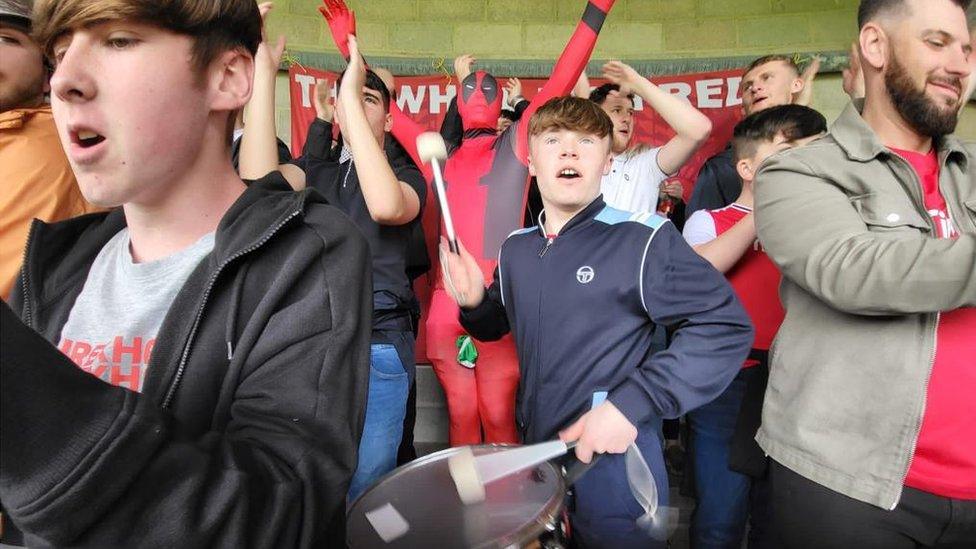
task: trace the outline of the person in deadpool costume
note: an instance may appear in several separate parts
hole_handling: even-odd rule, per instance
[[[497,136],[496,125],[502,108],[503,94],[498,81],[490,73],[480,70],[471,73],[460,82],[457,104],[464,132],[460,145],[451,151],[444,169],[447,199],[452,212],[457,236],[478,261],[486,278],[490,279],[497,264],[498,253],[504,240],[514,231],[521,228],[528,184],[528,123],[533,113],[549,99],[569,94],[591,56],[598,34],[615,0],[592,0],[587,3],[580,21],[558,60],[548,81],[530,102],[521,119]],[[517,354],[510,334],[497,342],[477,342],[478,357],[476,366],[470,369],[458,364],[456,343],[459,336],[466,335],[458,321],[459,309],[447,293],[438,272],[426,322],[427,334],[427,354],[445,391],[450,419],[450,442],[452,446],[497,442],[519,442],[515,419],[516,390],[519,378]],[[319,10],[326,19],[340,53],[348,58],[347,36],[355,33],[355,17],[342,0],[325,0]],[[416,137],[427,129],[413,122],[394,103],[390,109],[393,120],[392,133],[430,180],[430,170],[420,161],[416,148]]]

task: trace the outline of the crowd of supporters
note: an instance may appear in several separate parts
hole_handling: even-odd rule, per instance
[[[675,176],[713,134],[711,119],[621,61],[605,62],[596,88],[584,73],[600,34],[612,33],[613,0],[580,0],[581,16],[544,85],[527,100],[520,79],[492,76],[469,54],[455,59],[455,95],[441,128],[424,128],[399,109],[394,75],[368,62],[370,36],[357,34],[355,17],[342,0],[324,0],[319,10],[347,67],[334,88],[320,80],[311,99],[316,115],[297,157],[277,137],[273,99],[286,39],[268,40],[263,25],[274,7],[249,0],[0,0],[0,279],[2,343],[0,395],[0,542],[16,546],[344,546],[347,508],[380,479],[414,458],[417,331],[426,326],[426,355],[445,391],[452,446],[572,441],[578,461],[594,464],[566,496],[567,522],[557,541],[575,547],[667,547],[668,525],[647,527],[649,510],[634,492],[630,453],[648,464],[661,510],[669,508],[669,477],[679,473],[695,503],[688,534],[693,548],[976,547],[976,335],[976,145],[953,135],[976,84],[976,38],[968,0],[861,0],[843,88],[852,100],[831,124],[812,107],[818,58],[800,68],[789,55],[764,55],[742,69],[742,115],[726,148],[704,162],[689,193]],[[424,239],[424,209],[438,208],[430,163],[417,138],[433,129],[446,142],[443,196],[455,223],[439,223],[436,249]],[[674,131],[663,144],[635,140],[637,98]],[[436,281],[422,304],[413,283],[424,272]]]

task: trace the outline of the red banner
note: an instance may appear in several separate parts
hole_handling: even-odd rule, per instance
[[[696,177],[702,163],[727,145],[734,125],[742,118],[741,99],[737,91],[743,70],[730,70],[691,74],[650,78],[659,87],[689,101],[712,121],[713,130],[710,138],[676,176],[683,183],[685,199],[689,197]],[[456,90],[455,83],[444,75],[397,77],[398,95],[397,103],[403,111],[431,130],[438,130]],[[316,114],[311,103],[316,79],[326,79],[334,87],[337,74],[293,65],[289,72],[289,82],[291,106],[291,148],[296,156],[300,154],[309,125]],[[655,145],[665,144],[675,133],[658,114],[645,107],[638,96],[636,102],[637,115],[635,141]],[[544,79],[522,79],[523,95],[530,100],[544,83]],[[601,79],[592,79],[590,84],[597,86],[605,82]]]
[[[663,89],[686,99],[712,121],[713,131],[708,140],[675,177],[683,182],[685,200],[689,198],[697,174],[704,161],[727,146],[734,126],[742,117],[741,98],[737,93],[743,70],[730,70],[692,74],[656,77],[650,80]],[[439,128],[456,90],[453,80],[444,75],[397,77],[399,107],[419,123],[435,131]],[[334,89],[337,73],[306,68],[293,65],[289,72],[289,87],[291,106],[291,145],[294,156],[300,155],[310,124],[315,116],[312,101],[316,79],[328,81]],[[658,114],[645,107],[638,96],[635,100],[637,113],[635,141],[655,145],[665,144],[675,133]],[[432,260],[437,262],[436,244],[437,222],[434,202],[431,198],[427,203],[424,224]],[[415,284],[415,289],[426,314],[435,268],[428,276],[419,278]],[[530,100],[544,84],[544,79],[522,79],[523,95]],[[423,324],[423,320],[416,350],[417,363],[427,362]],[[591,85],[598,86],[605,82],[601,79],[591,79]]]

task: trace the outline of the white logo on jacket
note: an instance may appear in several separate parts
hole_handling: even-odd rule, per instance
[[[588,266],[582,266],[577,270],[576,275],[578,282],[582,284],[586,284],[592,281],[595,277],[595,273],[592,267]]]

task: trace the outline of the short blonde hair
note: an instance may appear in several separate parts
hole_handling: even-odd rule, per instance
[[[598,104],[588,99],[578,98],[569,96],[551,99],[541,106],[532,116],[529,122],[528,133],[530,137],[554,130],[568,130],[588,134],[596,135],[602,138],[607,137],[613,129],[613,124],[609,117]]]
[[[129,20],[154,25],[178,34],[189,36],[193,40],[192,61],[195,69],[201,73],[221,52],[240,48],[254,55],[261,40],[261,19],[255,0],[37,0],[33,14],[33,30],[34,38],[47,56],[51,57],[54,42],[61,36],[72,29],[109,21]]]

